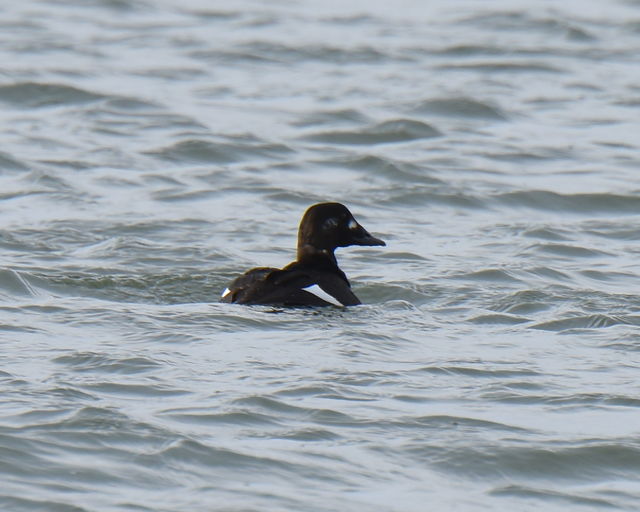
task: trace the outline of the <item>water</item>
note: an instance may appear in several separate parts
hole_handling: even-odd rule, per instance
[[[0,509],[8,511],[336,511],[637,510],[640,497],[639,275],[640,200],[638,115],[640,111],[640,5],[637,1],[335,2],[238,2],[111,0],[75,1],[33,0],[0,5],[1,41],[0,264]],[[283,310],[218,304],[217,299],[229,280],[253,265],[283,266],[293,258],[298,220],[308,205],[325,200],[345,202],[367,229],[388,242],[387,247],[340,249],[337,257],[365,305],[344,310]]]

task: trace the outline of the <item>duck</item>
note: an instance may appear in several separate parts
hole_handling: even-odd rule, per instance
[[[296,260],[282,268],[260,267],[249,270],[232,281],[223,292],[221,298],[221,302],[250,305],[266,305],[292,307],[304,307],[327,306],[344,307],[362,304],[352,290],[346,275],[339,267],[334,251],[339,247],[358,246],[385,246],[386,242],[373,236],[359,224],[346,206],[336,202],[326,202],[312,205],[305,212],[299,225]]]

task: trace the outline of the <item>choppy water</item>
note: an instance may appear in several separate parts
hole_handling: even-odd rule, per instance
[[[640,229],[640,3],[636,1],[372,1],[210,2],[202,0],[31,0],[0,5],[0,107],[2,143],[0,150],[0,508],[5,511],[316,511],[637,510],[640,499],[640,276],[638,264]],[[338,259],[365,305],[345,310],[291,310],[218,304],[218,295],[230,279],[253,265],[284,265],[293,258],[297,223],[307,205],[326,200],[345,202],[368,230],[387,241],[388,247],[340,249]]]

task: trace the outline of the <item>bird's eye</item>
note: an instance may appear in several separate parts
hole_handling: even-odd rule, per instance
[[[358,225],[356,221],[352,218],[349,222],[348,224],[348,228],[352,230],[354,230],[358,228]]]
[[[323,229],[327,230],[330,229],[335,228],[338,224],[338,220],[335,218],[328,218],[323,224]]]

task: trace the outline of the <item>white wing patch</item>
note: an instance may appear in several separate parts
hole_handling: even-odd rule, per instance
[[[331,304],[339,307],[343,307],[345,306],[341,303],[334,297],[321,288],[318,284],[314,284],[309,286],[301,289],[306,291]]]
[[[225,288],[225,289],[222,294],[221,296],[222,298],[226,297],[229,293],[231,293],[230,289],[229,288]]]

